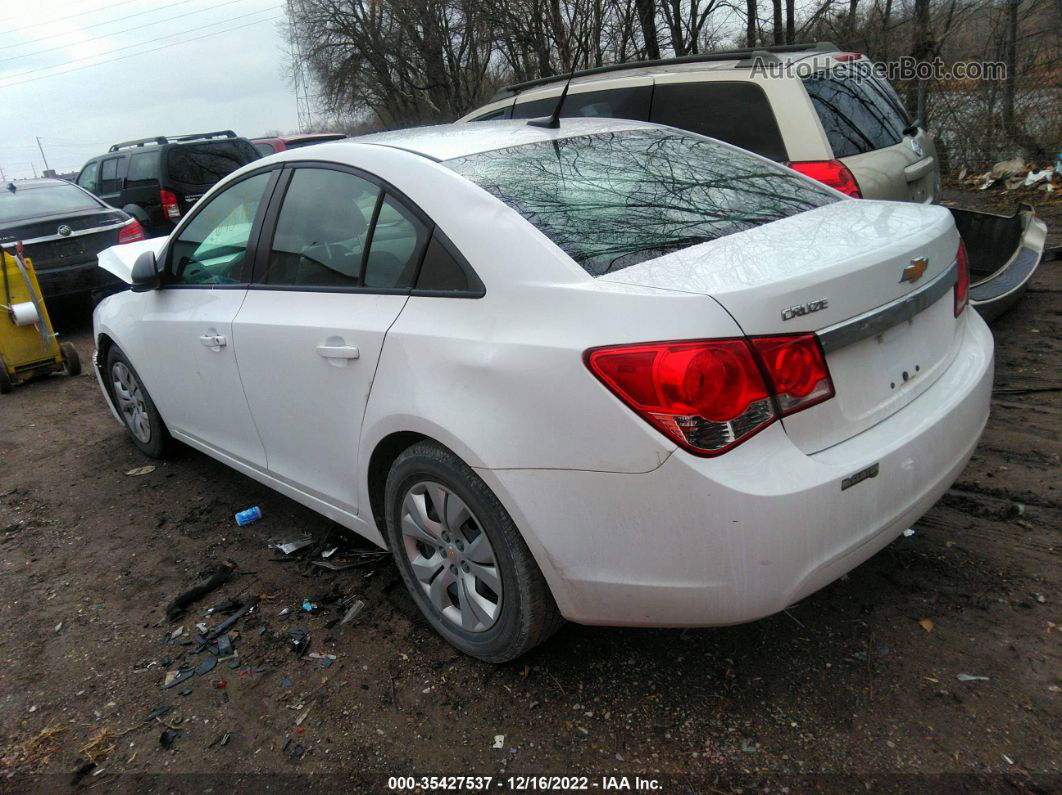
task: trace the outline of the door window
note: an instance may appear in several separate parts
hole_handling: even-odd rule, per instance
[[[651,121],[687,130],[732,144],[777,161],[787,160],[787,154],[778,125],[768,99],[762,88],[750,82],[698,82],[658,84],[654,92]]]
[[[173,242],[167,284],[210,286],[242,283],[246,281],[244,270],[250,236],[262,197],[272,172],[263,172],[236,183],[215,196],[199,211]]]
[[[365,269],[364,286],[374,288],[407,288],[411,286],[424,249],[428,234],[426,226],[408,210],[387,194],[382,202],[373,233]]]
[[[331,169],[300,168],[295,171],[285,195],[277,221],[266,272],[262,280],[264,284],[315,289],[359,288],[402,289],[411,286],[428,234],[426,225],[373,182],[350,173]]]
[[[133,182],[157,180],[159,153],[157,150],[152,152],[138,153],[132,155],[129,162],[128,175],[128,181]]]
[[[121,182],[124,177],[128,158],[125,155],[120,157],[110,158],[103,161],[101,166],[99,187],[100,193],[113,193],[121,190]]]
[[[97,179],[99,168],[99,161],[91,161],[83,169],[77,180],[77,184],[87,190],[94,193],[97,191]]]
[[[649,84],[627,88],[595,91],[566,95],[560,117],[597,117],[629,119],[643,121],[648,121],[653,88]],[[534,118],[548,116],[553,112],[559,99],[559,95],[516,104],[512,113],[513,119]]]

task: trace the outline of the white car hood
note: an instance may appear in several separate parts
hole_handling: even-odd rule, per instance
[[[146,251],[153,251],[158,258],[169,237],[163,236],[107,248],[98,254],[98,266],[128,284],[132,283],[131,275],[132,267],[139,255]]]

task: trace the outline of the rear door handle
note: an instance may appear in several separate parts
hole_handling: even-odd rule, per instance
[[[324,358],[333,359],[358,359],[360,356],[360,350],[355,346],[319,345],[316,348],[317,353]]]
[[[199,337],[201,342],[205,347],[212,348],[220,348],[227,345],[227,340],[224,335],[214,334],[214,335],[206,334]]]

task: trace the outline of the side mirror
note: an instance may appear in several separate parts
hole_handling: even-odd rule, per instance
[[[160,286],[160,282],[155,255],[153,251],[145,251],[139,255],[135,261],[131,271],[131,292],[144,292],[156,289]]]

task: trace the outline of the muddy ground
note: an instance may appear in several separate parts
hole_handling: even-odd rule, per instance
[[[770,790],[853,789],[1047,790],[1062,787],[1062,618],[1060,428],[1062,413],[1062,262],[1045,263],[1019,309],[995,323],[998,361],[992,417],[976,455],[953,489],[914,529],[863,566],[784,613],[746,626],[692,631],[609,629],[567,625],[554,639],[517,662],[494,667],[456,654],[422,622],[388,561],[333,573],[269,549],[267,542],[308,532],[320,543],[305,552],[315,557],[343,534],[339,527],[204,456],[186,449],[142,476],[126,474],[148,464],[107,412],[92,374],[36,382],[0,399],[0,789],[11,791],[70,789],[198,791],[289,787],[384,792],[392,775],[494,775],[493,790],[509,788],[508,776],[549,773],[588,776],[591,791],[612,775],[657,779],[668,792],[726,791],[755,782]],[[167,671],[205,658],[188,641],[212,605],[262,594],[260,609],[236,623],[238,657],[170,689],[160,689]],[[166,602],[226,557],[237,562],[240,574],[174,624],[162,615]],[[85,314],[66,307],[60,325],[88,362],[93,345]],[[294,627],[310,630],[309,653],[298,659],[288,635]],[[233,512],[257,503],[264,520],[237,528]],[[1062,232],[1062,200],[1054,199],[1039,210]],[[336,623],[357,598],[366,608],[348,624]],[[319,605],[312,616],[300,608],[306,596]],[[171,707],[163,716],[144,720],[158,707]],[[980,193],[963,201],[999,202]],[[309,654],[336,655],[331,666]],[[181,625],[185,636],[164,642]]]

